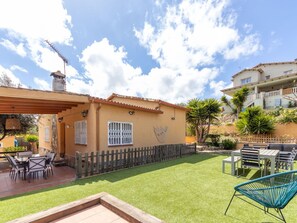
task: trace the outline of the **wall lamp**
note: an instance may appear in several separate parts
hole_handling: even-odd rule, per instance
[[[81,113],[82,117],[85,117],[83,118],[87,117],[88,113],[88,110],[83,110]]]
[[[129,111],[129,113],[128,111],[129,115],[134,115],[135,113],[135,111]]]
[[[59,117],[58,120],[59,124],[60,123],[63,121],[63,117]]]

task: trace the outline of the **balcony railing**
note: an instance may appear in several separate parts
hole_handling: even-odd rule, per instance
[[[265,92],[264,94],[264,98],[277,96],[281,95],[281,90],[277,90],[275,91]]]
[[[253,104],[253,105],[262,107],[266,109],[274,108],[279,106],[288,107],[289,105],[290,98],[297,98],[297,87],[291,87],[293,88],[288,88],[267,92],[256,93],[248,95],[247,99],[245,103],[245,107],[247,107]]]
[[[292,94],[296,94],[297,92],[297,87],[292,87],[294,88],[289,88],[283,89],[283,95]]]

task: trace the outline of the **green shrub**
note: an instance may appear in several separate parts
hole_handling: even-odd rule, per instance
[[[206,138],[211,140],[211,144],[209,145],[214,146],[219,146],[220,135],[218,134],[209,134],[206,136],[208,137]]]
[[[297,110],[295,109],[285,109],[280,112],[280,116],[278,117],[277,121],[282,124],[293,123],[297,123]]]
[[[34,135],[27,135],[25,138],[26,141],[29,142],[37,142],[38,140],[38,136]]]
[[[266,114],[273,117],[277,117],[281,115],[281,112],[285,109],[282,107],[277,107],[276,109],[268,112]]]
[[[19,147],[7,147],[2,150],[5,152],[12,152],[21,151],[25,151],[26,149],[26,148],[22,146],[17,146]]]
[[[236,148],[236,142],[237,144],[236,140],[235,140],[232,138],[226,138],[221,141],[221,146],[224,148],[222,149],[231,150]]]
[[[274,127],[275,121],[273,117],[268,115],[264,113],[263,109],[259,107],[250,107],[245,110],[245,111],[240,113],[238,121],[236,122],[236,126],[238,130],[239,130],[241,134],[264,134],[271,133],[274,129]]]

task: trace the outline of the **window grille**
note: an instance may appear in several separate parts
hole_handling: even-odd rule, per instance
[[[108,122],[108,145],[129,145],[133,144],[133,127],[132,123],[122,122]]]

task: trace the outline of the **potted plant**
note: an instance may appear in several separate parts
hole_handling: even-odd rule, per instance
[[[35,153],[37,153],[37,148],[38,136],[34,135],[27,135],[25,138],[26,141],[30,143],[32,152]]]

